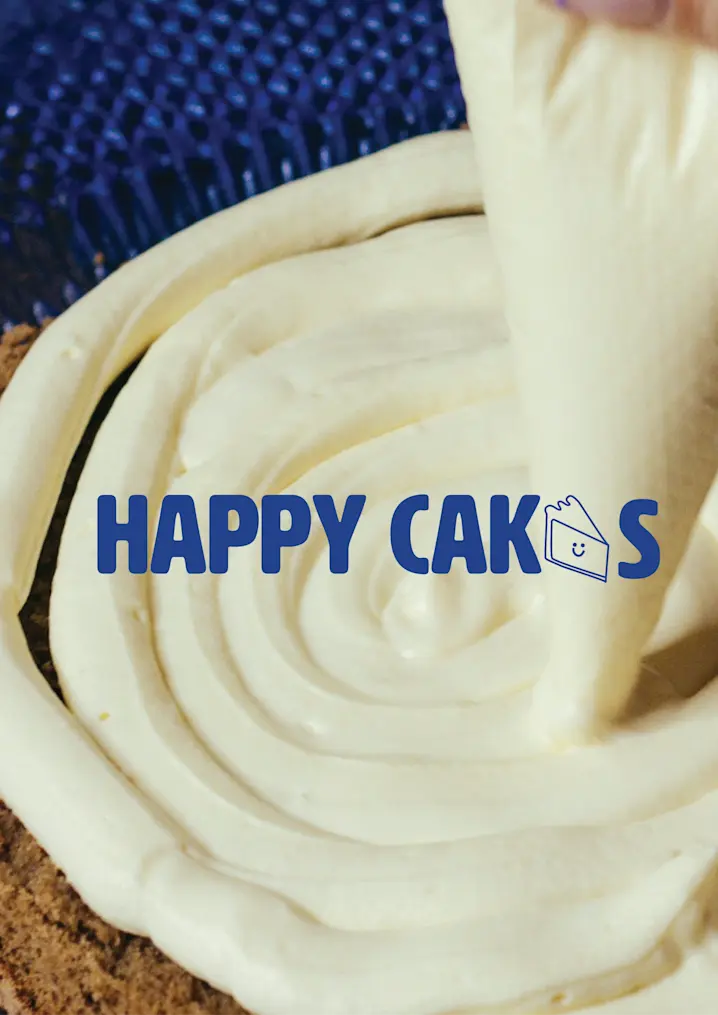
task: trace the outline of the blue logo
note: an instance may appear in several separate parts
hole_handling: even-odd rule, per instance
[[[608,582],[609,545],[579,500],[574,496],[569,496],[566,500],[545,507],[545,560],[550,563],[604,582]]]
[[[602,533],[578,498],[570,495],[566,500],[545,507],[545,539],[544,554],[546,561],[554,565],[603,582],[608,582],[610,547]],[[621,562],[618,566],[619,577],[629,580],[647,579],[657,572],[661,559],[660,547],[652,533],[640,522],[643,517],[654,517],[659,514],[656,500],[638,499],[627,503],[621,511],[619,525],[622,535],[641,555],[636,563]]]
[[[262,572],[277,575],[286,553],[307,543],[311,532],[321,528],[329,549],[329,568],[332,574],[346,574],[350,566],[350,547],[367,502],[364,495],[350,495],[339,505],[331,495],[315,495],[310,502],[293,494],[266,495],[258,503],[245,495],[216,495],[208,498],[208,534],[202,535],[193,498],[186,495],[166,495],[160,506],[153,547],[150,543],[148,500],[143,494],[129,497],[123,522],[119,520],[115,496],[99,496],[97,512],[97,564],[99,573],[112,574],[117,570],[117,544],[126,542],[128,567],[131,574],[167,574],[175,561],[191,574],[225,574],[229,568],[231,556],[256,543],[260,548]],[[403,570],[417,575],[448,574],[458,563],[471,575],[506,574],[517,565],[524,574],[541,574],[541,563],[528,529],[541,501],[537,495],[525,495],[512,505],[508,496],[494,495],[481,504],[470,495],[449,495],[443,499],[431,555],[421,556],[416,553],[411,529],[417,514],[430,511],[430,496],[421,493],[402,500],[394,510],[386,537],[395,561]],[[610,546],[577,497],[573,496],[545,508],[544,558],[548,563],[603,582],[608,582]],[[659,568],[661,557],[659,544],[640,519],[659,514],[656,501],[634,500],[623,506],[618,524],[626,543],[640,554],[638,561],[618,563],[618,577],[629,580],[650,578]]]

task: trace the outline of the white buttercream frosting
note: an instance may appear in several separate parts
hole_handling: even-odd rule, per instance
[[[597,742],[561,754],[548,746],[535,709],[535,689],[548,683],[560,706],[561,682],[551,684],[560,597],[544,576],[411,576],[400,570],[389,547],[389,514],[403,496],[428,491],[437,505],[445,492],[521,495],[533,486],[535,413],[510,355],[499,264],[518,336],[544,297],[553,314],[564,304],[537,263],[538,299],[522,304],[520,272],[511,273],[511,238],[530,236],[500,195],[507,154],[487,122],[485,167],[499,235],[490,240],[468,134],[424,138],[274,192],[207,220],[124,267],[52,325],[30,353],[0,405],[0,604],[0,791],[95,909],[116,926],[149,936],[172,957],[261,1015],[440,1015],[586,1011],[626,1015],[715,1015],[717,994],[718,684],[710,681],[718,634],[718,493],[706,503],[653,633],[632,649],[622,628],[601,627],[606,644],[619,635],[639,677],[627,715]],[[201,510],[212,493],[368,494],[347,576],[329,575],[325,540],[318,534],[287,556],[280,576],[263,575],[256,546],[235,553],[227,575],[188,575],[177,565],[167,576],[99,575],[96,558],[96,503],[99,494],[147,494],[155,511],[164,493],[190,493]],[[113,406],[90,453],[64,531],[51,605],[51,643],[69,710],[55,699],[33,665],[17,619],[67,462],[103,389],[149,344],[151,348]],[[480,53],[479,25],[502,56],[506,25],[497,3],[453,0],[452,25]],[[537,58],[570,23],[516,3]],[[583,653],[597,649],[584,627],[583,576],[568,575],[579,600],[564,636]],[[416,522],[417,552],[432,544],[436,513]],[[479,83],[458,46],[472,108],[482,109]],[[622,40],[603,34],[597,50],[583,49],[591,69]],[[537,230],[552,220],[526,180],[522,211],[535,199]],[[544,245],[555,262],[564,236],[548,231]],[[636,243],[651,235],[652,224],[633,218]],[[551,106],[574,137],[569,109]],[[621,483],[599,510],[623,496]],[[514,124],[497,91],[497,110]]]
[[[662,565],[651,580],[616,582],[607,590],[595,582],[576,583],[571,574],[554,567],[547,576],[552,658],[536,695],[543,725],[559,743],[589,736],[623,709],[634,684],[642,651],[660,614],[663,598],[685,551],[696,517],[718,469],[718,287],[714,266],[718,261],[718,141],[714,113],[718,99],[718,54],[687,42],[581,21],[533,0],[448,0],[447,7],[470,119],[481,160],[488,214],[503,278],[521,396],[530,431],[532,476],[535,488],[550,500],[574,491],[605,524],[607,541],[615,546],[621,506],[634,497],[653,499],[661,506],[652,529],[661,543]]]

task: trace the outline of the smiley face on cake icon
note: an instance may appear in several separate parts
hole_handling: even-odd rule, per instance
[[[545,558],[549,563],[604,582],[608,580],[609,545],[592,519],[577,497],[569,496],[566,500],[545,506]]]

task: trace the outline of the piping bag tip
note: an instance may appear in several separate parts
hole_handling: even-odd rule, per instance
[[[562,15],[554,6],[532,0],[445,0],[478,159],[490,230],[502,278],[519,390],[531,440],[532,490],[548,497],[570,489],[586,504],[611,546],[611,570],[604,585],[548,567],[546,575],[550,657],[562,664],[549,664],[540,679],[544,716],[550,700],[569,721],[592,707],[595,727],[618,716],[639,677],[641,656],[661,616],[665,599],[718,468],[718,345],[718,278],[711,266],[718,264],[718,136],[712,111],[718,88],[718,54],[652,33],[612,31]],[[661,549],[661,568],[647,581],[626,581],[616,566],[631,559],[617,522],[626,503],[647,498],[659,506],[650,528]],[[575,722],[574,737],[584,738],[587,724]]]

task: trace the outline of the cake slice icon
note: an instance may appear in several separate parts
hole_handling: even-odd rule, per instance
[[[570,496],[564,501],[560,501],[555,505],[547,505],[545,509],[545,559],[550,563],[604,582],[608,580],[609,545],[577,497]]]

